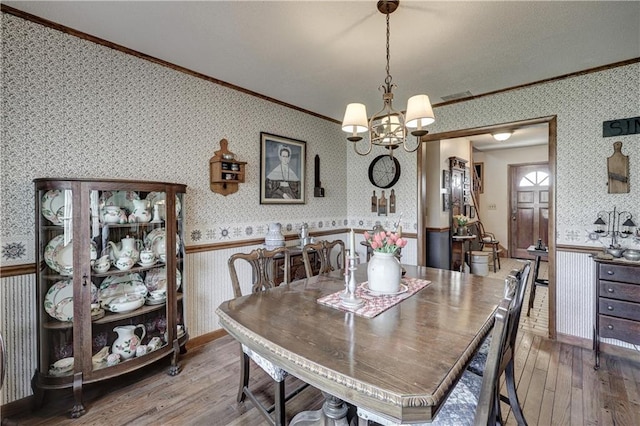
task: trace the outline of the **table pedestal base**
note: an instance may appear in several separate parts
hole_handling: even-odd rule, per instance
[[[321,409],[314,411],[306,411],[298,413],[290,422],[290,426],[349,426],[349,422],[347,418],[348,409],[346,404],[340,399],[328,394],[324,394],[326,399]]]

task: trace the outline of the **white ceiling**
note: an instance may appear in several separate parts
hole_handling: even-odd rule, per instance
[[[370,115],[382,107],[381,93],[377,89],[385,78],[385,16],[376,10],[376,1],[89,1],[3,1],[4,4],[34,15],[249,90],[339,121],[348,102],[364,102]],[[405,110],[407,97],[420,93],[427,93],[434,104],[442,103],[442,96],[468,91],[477,95],[640,57],[640,2],[636,1],[459,2],[403,1],[391,17],[391,74],[396,85],[395,108]]]

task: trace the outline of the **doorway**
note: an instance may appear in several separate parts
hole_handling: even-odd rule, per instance
[[[532,258],[527,251],[528,247],[540,240],[544,246],[548,246],[549,197],[550,179],[548,162],[542,163],[521,164],[509,166],[509,194],[511,218],[509,225],[509,252],[512,257],[524,259]]]
[[[503,130],[511,130],[534,125],[547,124],[549,185],[547,196],[548,200],[547,215],[547,236],[554,236],[556,232],[554,177],[556,172],[556,154],[557,118],[553,116],[473,128],[430,134],[421,137],[421,143],[418,152],[417,160],[418,198],[417,215],[418,265],[426,265],[428,244],[432,244],[426,235],[435,231],[426,228],[427,214],[434,211],[433,206],[429,207],[429,193],[439,189],[432,188],[428,176],[431,179],[439,173],[440,164],[431,164],[427,155],[427,142],[459,138],[468,138],[479,135],[491,134]],[[555,238],[550,238],[547,245],[549,249],[548,264],[548,276],[549,282],[547,303],[548,307],[548,336],[552,339],[556,339],[556,312],[555,308],[556,300],[555,267]]]

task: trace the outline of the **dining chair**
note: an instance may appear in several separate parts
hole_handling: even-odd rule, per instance
[[[240,384],[237,401],[242,403],[247,396],[259,411],[271,425],[285,425],[285,402],[299,392],[306,384],[285,396],[285,379],[288,373],[283,369],[262,357],[243,344],[242,346]],[[236,268],[236,262],[245,261],[250,264],[252,272],[251,292],[256,293],[276,287],[275,279],[276,269],[280,263],[277,259],[284,258],[283,266],[284,270],[284,280],[282,284],[287,284],[289,279],[290,255],[287,247],[281,247],[271,250],[260,248],[247,253],[238,253],[231,256],[227,261],[235,299],[243,295],[242,289]],[[254,394],[249,388],[250,358],[274,380],[274,404],[267,407],[260,403]]]
[[[345,243],[341,240],[335,240],[330,242],[326,240],[322,240],[314,243],[310,243],[305,245],[302,250],[303,259],[306,275],[309,278],[314,275],[326,273],[344,268],[345,250]],[[312,263],[311,254],[315,252],[316,256],[315,265]],[[313,271],[319,262],[318,274],[314,274]],[[338,247],[340,251],[333,250]]]
[[[509,325],[513,320],[512,312],[514,308],[518,287],[517,279],[510,275],[505,280],[505,294],[494,314],[495,321],[491,333],[492,337],[485,367],[485,374],[481,377],[467,370],[463,374],[432,421],[428,423],[412,424],[412,426],[450,426],[475,425],[479,426],[504,424],[501,418],[499,393],[500,379],[500,370],[503,354],[507,345]],[[371,421],[384,426],[402,426],[377,413],[358,407],[357,412],[360,426],[365,426]]]
[[[531,265],[531,261],[522,261],[523,265],[521,269],[512,270],[509,276],[516,280],[517,286],[513,307],[509,314],[511,317],[509,323],[508,336],[508,340],[503,352],[499,373],[500,377],[504,372],[507,391],[507,396],[501,395],[499,397],[502,401],[509,404],[511,408],[515,418],[519,425],[527,425],[517,394],[515,382],[515,369],[514,360],[516,349],[517,334],[519,327],[519,321],[522,310],[524,297],[528,283]],[[486,366],[492,335],[490,334],[484,341],[479,349],[472,359],[467,369],[471,372],[479,376],[483,376],[486,370]]]
[[[500,259],[500,254],[502,253],[502,249],[500,247],[500,242],[496,239],[495,234],[485,231],[484,227],[481,221],[476,221],[476,225],[478,232],[478,236],[481,250],[485,251],[485,248],[488,248],[488,250],[491,254],[491,263],[493,267],[494,273],[501,268]]]

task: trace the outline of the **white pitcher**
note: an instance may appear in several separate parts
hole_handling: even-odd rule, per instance
[[[134,206],[132,214],[136,222],[145,223],[151,221],[152,215],[149,209],[149,200],[132,200],[133,206]]]
[[[117,333],[118,337],[114,342],[112,346],[112,353],[119,354],[124,359],[128,359],[135,356],[137,347],[139,346],[146,335],[146,330],[143,324],[137,325],[128,325],[115,327],[113,331]],[[141,338],[134,333],[137,328],[141,328],[142,332]]]

